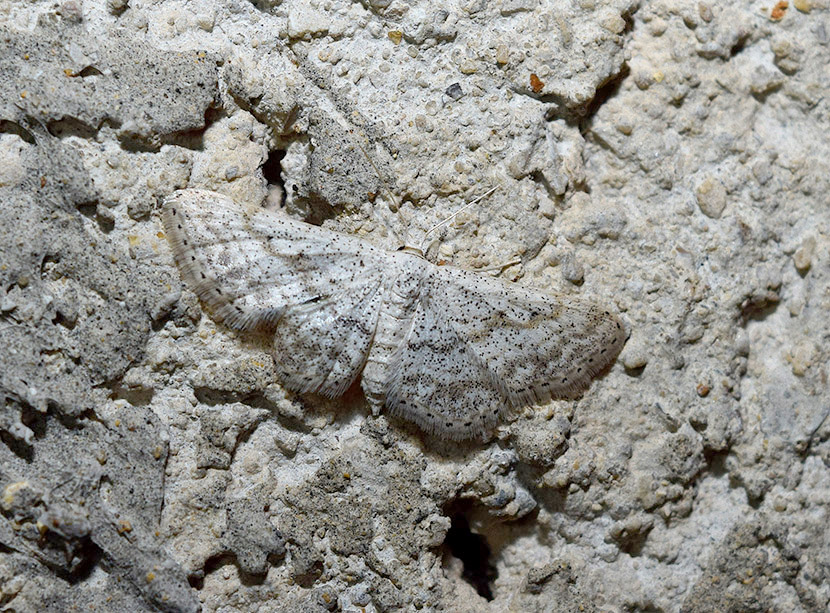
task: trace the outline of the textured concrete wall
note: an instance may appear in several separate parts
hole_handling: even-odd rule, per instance
[[[830,13],[827,0],[732,2],[485,0],[310,0],[0,2],[0,587],[0,611],[517,611],[826,611],[830,602],[830,397],[828,382],[830,326]],[[511,416],[490,441],[448,444],[384,414],[373,417],[357,387],[335,400],[285,392],[266,340],[232,332],[213,321],[180,279],[158,218],[162,199],[181,187],[207,188],[394,249],[494,186],[496,191],[430,236],[427,258],[473,270],[500,267],[501,277],[569,298],[586,297],[620,311],[631,335],[617,363],[578,400],[555,400]]]

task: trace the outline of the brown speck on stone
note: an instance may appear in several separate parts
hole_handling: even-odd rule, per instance
[[[778,21],[782,19],[785,15],[788,8],[789,4],[787,0],[781,0],[776,3],[772,10],[770,14],[770,18],[774,21]]]

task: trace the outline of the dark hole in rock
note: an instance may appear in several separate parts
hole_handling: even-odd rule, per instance
[[[472,533],[467,517],[463,513],[459,512],[452,515],[451,525],[446,535],[444,543],[450,554],[462,562],[463,566],[462,578],[475,588],[478,594],[489,601],[493,601],[492,584],[497,576],[497,571],[491,560],[491,550],[484,536]]]
[[[283,183],[281,175],[281,164],[287,152],[283,150],[270,151],[269,156],[262,167],[263,175],[269,184],[283,186]]]
[[[268,157],[262,167],[263,175],[268,184],[268,195],[266,207],[272,209],[281,208],[285,206],[285,185],[282,176],[282,161],[286,154],[286,150],[276,150],[270,152]]]
[[[80,71],[79,76],[86,78],[86,77],[97,76],[103,76],[102,72],[94,66],[91,65],[84,68]]]

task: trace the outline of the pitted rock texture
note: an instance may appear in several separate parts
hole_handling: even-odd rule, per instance
[[[829,175],[830,8],[825,0],[757,3],[503,0],[499,2],[240,0],[183,4],[98,0],[90,2],[8,2],[0,7],[0,422],[0,608],[11,611],[494,611],[826,611],[830,605],[830,421],[828,417]],[[356,386],[338,400],[290,394],[280,387],[267,340],[232,332],[215,323],[181,281],[159,221],[159,204],[168,194],[185,187],[207,188],[394,249],[404,242],[424,244],[427,257],[555,292],[614,304],[631,333],[618,362],[578,400],[547,403],[514,416],[488,444],[440,442],[397,420],[373,414]],[[494,187],[496,191],[428,233],[469,201]]]

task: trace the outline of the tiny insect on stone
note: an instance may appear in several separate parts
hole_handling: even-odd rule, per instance
[[[575,299],[548,294],[488,276],[428,262],[415,247],[392,253],[355,238],[295,220],[265,209],[246,207],[219,193],[189,188],[173,194],[163,204],[162,221],[183,279],[219,321],[235,330],[273,333],[273,352],[281,383],[293,391],[339,397],[360,375],[362,388],[373,409],[384,408],[442,438],[457,440],[483,437],[491,432],[505,412],[551,397],[569,397],[588,386],[591,379],[616,359],[627,337],[619,318],[605,308]]]

